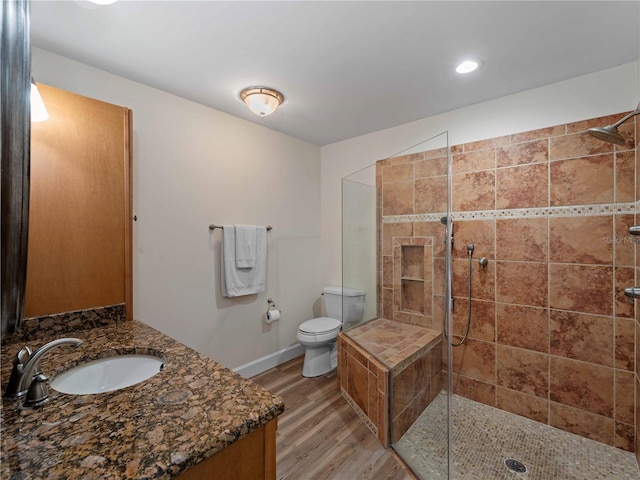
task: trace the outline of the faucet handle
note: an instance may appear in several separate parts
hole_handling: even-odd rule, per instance
[[[24,404],[25,407],[37,407],[46,403],[49,394],[46,382],[49,379],[43,373],[37,373],[33,378],[29,388],[27,394]]]
[[[13,360],[13,366],[4,396],[7,398],[17,398],[25,395],[28,391],[20,391],[20,385],[25,366],[29,359],[32,353],[30,346],[26,346],[17,352]]]

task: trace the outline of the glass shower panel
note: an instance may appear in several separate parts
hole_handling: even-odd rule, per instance
[[[419,479],[449,478],[450,384],[451,348],[444,335],[451,330],[451,240],[448,234],[452,227],[450,219],[451,165],[447,131],[343,178],[342,184],[342,218],[343,286],[365,291],[365,307],[361,320],[345,329],[343,344],[351,344],[369,360],[358,368],[359,359],[343,351],[342,364],[348,366],[343,374],[350,375],[354,371],[365,371],[369,380],[368,394],[350,389],[350,381],[343,382],[343,394],[350,398],[361,416],[369,417],[370,428],[385,446],[392,446]],[[349,300],[345,295],[343,299],[343,317]]]
[[[451,195],[451,161],[447,131],[377,163],[381,190],[380,217],[382,244],[380,248],[381,264],[383,271],[383,297],[392,298],[389,306],[383,299],[383,310],[385,317],[402,324],[408,333],[411,329],[412,341],[402,344],[394,359],[387,362],[390,368],[390,435],[391,445],[419,479],[449,478],[450,464],[450,386],[451,346],[446,337],[446,332],[451,330],[451,237],[448,233],[452,228],[450,217]]]
[[[365,291],[365,298],[364,309],[360,318],[344,326],[349,329],[378,317],[378,295],[376,243],[377,239],[376,208],[376,168],[374,164],[342,179],[342,267],[343,287]],[[349,297],[345,296],[343,304],[343,319],[348,317]]]

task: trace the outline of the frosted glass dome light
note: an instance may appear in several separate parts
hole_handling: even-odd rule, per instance
[[[274,112],[279,105],[284,101],[284,96],[278,91],[264,87],[251,87],[243,89],[240,93],[240,97],[252,112],[262,117],[269,115]]]

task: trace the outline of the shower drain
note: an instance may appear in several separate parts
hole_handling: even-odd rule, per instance
[[[504,463],[507,467],[508,468],[514,472],[519,473],[525,473],[528,471],[527,470],[526,466],[522,463],[514,459],[506,459]]]

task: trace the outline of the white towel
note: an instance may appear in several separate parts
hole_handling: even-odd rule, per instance
[[[233,297],[259,293],[265,291],[266,265],[266,227],[260,227],[257,229],[256,252],[256,266],[253,268],[236,268],[236,254],[235,229],[233,225],[225,225],[223,228],[221,251],[221,277],[222,292],[224,297]]]
[[[259,227],[251,225],[235,225],[235,244],[236,266],[238,268],[253,268],[256,266],[257,248],[257,232]]]

